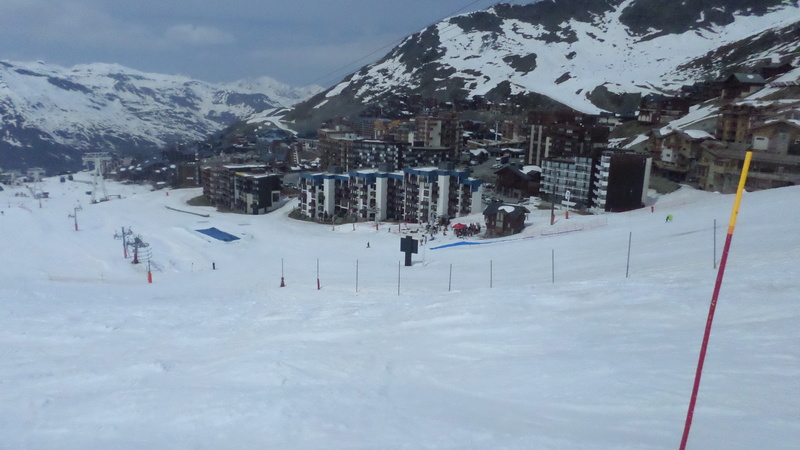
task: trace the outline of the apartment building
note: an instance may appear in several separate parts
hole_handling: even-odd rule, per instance
[[[462,147],[461,137],[463,133],[463,128],[457,114],[451,113],[449,114],[439,114],[435,116],[419,116],[414,119],[415,127],[414,139],[415,146],[422,147],[432,147],[449,148],[453,156],[457,154],[461,151]]]
[[[592,206],[591,200],[593,176],[593,159],[589,156],[575,156],[567,158],[552,158],[542,161],[542,176],[540,186],[540,193],[549,201],[558,203],[571,208],[583,210]]]
[[[565,158],[554,158],[543,161],[540,191],[544,198],[570,208],[581,210],[594,209],[602,211],[617,212],[640,208],[645,202],[653,159],[646,155],[630,151],[597,149],[592,156]]]
[[[263,214],[278,208],[280,201],[281,175],[267,172],[268,166],[260,164],[221,164],[203,166],[200,170],[202,174],[203,195],[217,208],[250,214]]]
[[[652,163],[652,159],[644,154],[630,151],[610,150],[600,151],[595,160],[594,170],[595,174],[592,189],[591,203],[597,209],[609,212],[621,212],[641,208],[646,203]]]
[[[530,114],[529,121],[531,125],[530,140],[525,163],[529,165],[536,165],[541,166],[543,159],[550,158],[584,156],[589,156],[594,148],[607,145],[610,128],[598,124],[598,116],[588,115],[573,111],[557,111],[555,112],[534,112]]]
[[[362,220],[393,220],[413,222],[432,222],[442,218],[453,218],[478,212],[481,205],[482,181],[471,177],[467,169],[455,169],[450,163],[444,163],[437,167],[406,168],[401,171],[391,171],[380,169],[364,169],[347,172],[304,174],[300,176],[300,210],[304,216],[317,220],[326,221],[332,218],[348,216]]]

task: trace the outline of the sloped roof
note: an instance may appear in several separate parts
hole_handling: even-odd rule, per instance
[[[741,83],[750,84],[766,84],[766,80],[762,76],[758,74],[742,73],[733,73],[726,81],[733,79]]]
[[[784,119],[780,119],[778,120],[768,120],[765,122],[751,127],[751,131],[756,130],[767,127],[782,123],[795,128],[800,129],[800,120]]]
[[[499,211],[503,211],[509,218],[515,219],[525,214],[530,213],[528,209],[522,206],[516,205],[510,205],[499,201],[489,204],[482,214],[487,215],[491,215],[495,214]]]

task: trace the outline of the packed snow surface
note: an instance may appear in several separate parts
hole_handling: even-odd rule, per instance
[[[333,227],[289,219],[292,203],[266,216],[222,214],[209,207],[190,207],[186,201],[201,194],[199,189],[165,191],[108,183],[111,201],[89,204],[89,174],[78,174],[75,181],[45,180],[40,187],[6,186],[0,193],[0,263],[0,448],[17,449],[223,449],[675,449],[680,442],[702,337],[734,196],[686,189],[655,198],[642,210],[596,217],[557,212],[557,223],[550,226],[549,211],[531,210],[525,234],[493,240],[475,236],[466,241],[485,244],[432,248],[460,241],[450,233],[421,245],[409,268],[401,264],[400,236],[420,236],[411,225],[360,223]],[[744,194],[718,303],[689,443],[691,449],[796,449],[800,438],[800,278],[796,277],[800,259],[800,186]],[[124,257],[121,229],[130,227],[149,246],[141,251],[139,265]],[[194,231],[214,227],[241,238],[225,244]],[[38,201],[31,194],[40,189],[50,196]],[[480,222],[478,215],[457,220],[463,223]],[[153,283],[147,283],[148,255]]]

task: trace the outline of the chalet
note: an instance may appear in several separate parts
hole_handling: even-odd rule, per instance
[[[689,130],[671,129],[664,133],[658,129],[649,133],[650,140],[649,149],[655,156],[655,168],[668,178],[674,181],[685,181],[688,175],[692,173],[701,154],[703,142],[716,139],[710,133],[700,130]]]
[[[779,76],[790,71],[795,68],[789,63],[783,63],[778,62],[767,64],[758,68],[758,73],[766,80],[775,77]]]
[[[502,202],[493,202],[485,209],[483,213],[486,225],[486,237],[497,237],[508,236],[522,232],[525,227],[525,223],[526,215],[531,212],[526,208],[522,206],[505,204]]]
[[[669,97],[656,94],[650,94],[643,97],[640,103],[638,121],[645,124],[656,124],[670,121],[688,114],[691,103],[689,99],[678,97]]]
[[[494,172],[496,181],[496,191],[502,195],[513,198],[524,198],[539,195],[539,189],[541,178],[541,169],[537,166],[527,166],[523,168],[519,168],[514,165],[507,165],[498,169]]]
[[[760,74],[734,73],[721,82],[722,87],[721,98],[729,100],[745,97],[763,88],[766,84],[765,79]]]
[[[800,120],[787,120],[783,119],[767,121],[759,125],[753,126],[750,131],[752,136],[752,149],[755,151],[763,151],[769,153],[787,155],[800,155]]]
[[[698,168],[698,182],[701,189],[726,193],[736,193],[746,153],[743,149],[715,149],[704,150]],[[761,152],[753,152],[751,163],[745,187],[748,190],[759,190],[796,185],[800,185],[800,155],[790,155]]]

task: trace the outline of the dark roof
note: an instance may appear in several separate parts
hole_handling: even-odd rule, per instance
[[[484,215],[491,215],[495,214],[500,211],[503,206],[502,211],[504,211],[509,218],[515,219],[520,216],[531,212],[528,209],[522,206],[516,205],[510,205],[499,201],[489,204],[483,212]],[[511,211],[507,211],[510,207]]]
[[[519,168],[509,165],[500,168],[494,171],[494,174],[497,174],[501,172],[509,172],[522,179],[529,180],[532,178],[528,173],[523,173]]]
[[[744,73],[734,73],[725,81],[730,81],[733,79],[741,83],[750,84],[766,84],[766,80],[762,76],[758,74]]]

